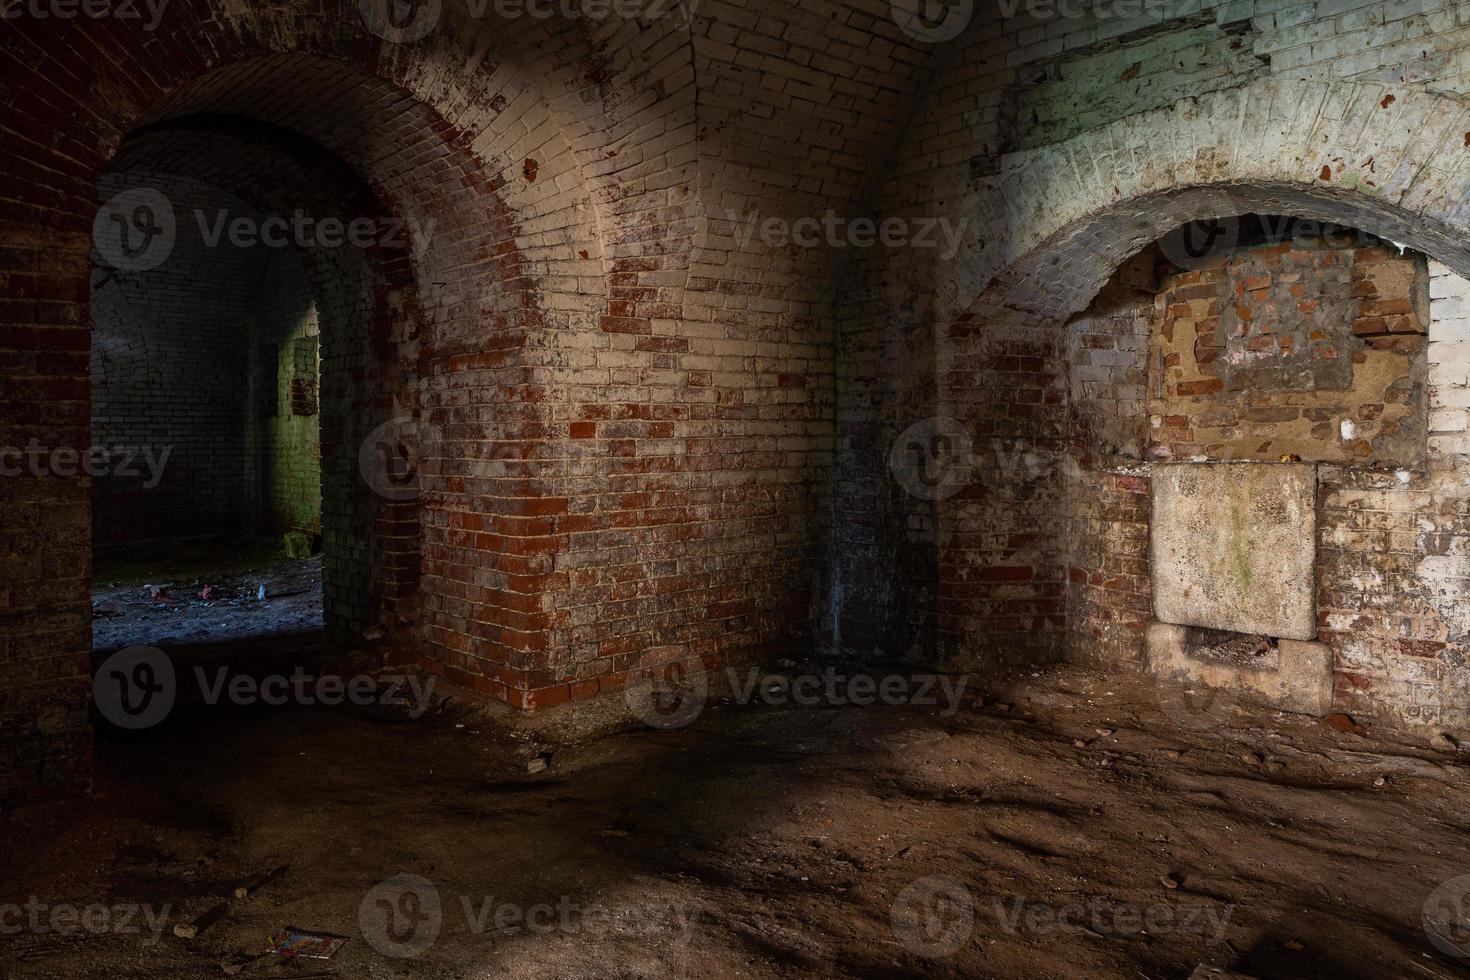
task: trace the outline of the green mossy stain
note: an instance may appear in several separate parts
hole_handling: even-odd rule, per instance
[[[1238,502],[1232,502],[1230,509],[1231,527],[1228,548],[1229,563],[1242,591],[1251,588],[1253,575],[1250,564],[1250,548],[1245,529],[1245,519]]]

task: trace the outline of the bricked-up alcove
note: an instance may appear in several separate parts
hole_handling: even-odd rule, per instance
[[[1072,394],[1071,426],[1078,459],[1068,583],[1069,655],[1100,664],[1152,662],[1155,670],[1239,685],[1303,710],[1323,710],[1330,702],[1331,652],[1319,645],[1319,608],[1334,601],[1342,527],[1323,526],[1341,476],[1393,472],[1399,480],[1426,466],[1429,387],[1426,343],[1432,328],[1429,264],[1424,256],[1354,229],[1280,216],[1248,215],[1222,222],[1186,225],[1125,264],[1084,312],[1070,322],[1068,369]],[[1270,671],[1222,666],[1205,648],[1190,654],[1185,628],[1248,629],[1268,636],[1236,635],[1210,647],[1269,645],[1284,636],[1277,666]],[[1246,512],[1263,505],[1306,469],[1294,524],[1251,528]],[[1174,493],[1162,511],[1159,494],[1183,481],[1206,498]],[[1342,464],[1342,469],[1280,464],[1281,460]],[[1184,244],[1214,241],[1216,246],[1191,255]],[[1396,561],[1385,554],[1376,559],[1378,578]],[[1088,472],[1102,459],[1102,482]],[[1261,461],[1252,469],[1228,461]]]
[[[1143,433],[1071,410],[1082,399],[1113,401],[1134,419],[1147,419],[1146,375],[1135,367],[1155,294],[1146,288],[1097,313],[1100,329],[1067,329],[1130,258],[1190,219],[1260,213],[1330,221],[1410,245],[1462,274],[1470,269],[1464,196],[1470,188],[1470,152],[1458,102],[1413,85],[1295,78],[1257,63],[1251,76],[1181,98],[1155,86],[1149,65],[1168,73],[1169,59],[1134,58],[1123,46],[1097,57],[1123,59],[1120,87],[1141,97],[1086,120],[1055,116],[1071,130],[1050,146],[1020,136],[1039,122],[1005,104],[971,103],[971,72],[993,72],[995,84],[1031,84],[1038,61],[1058,66],[1046,79],[1051,91],[1075,103],[1100,76],[1065,64],[1085,57],[1040,41],[1001,59],[995,34],[978,30],[960,45],[966,55],[941,70],[914,123],[915,132],[877,194],[883,216],[945,216],[964,225],[964,242],[951,262],[912,248],[875,254],[843,298],[840,429],[843,507],[837,512],[840,635],[856,649],[915,649],[944,662],[988,668],[1094,653],[1115,664],[1142,644],[1127,628],[1098,633],[1084,603],[1099,603],[1124,623],[1146,614],[1147,540],[1128,531],[1147,520],[1150,463],[1141,459]],[[1373,652],[1351,639],[1337,651],[1340,703],[1397,714],[1390,702],[1455,704],[1467,687],[1455,662],[1464,644],[1445,635],[1446,653],[1407,661],[1385,615],[1375,614]],[[963,491],[936,503],[901,491],[885,462],[903,431],[928,417],[953,419],[967,426],[976,447],[974,475]],[[1355,477],[1382,507],[1403,507],[1415,493],[1453,489],[1453,478],[1432,475],[1437,467],[1456,465],[1429,434],[1429,454],[1400,499],[1395,471]],[[1067,371],[1080,334],[1116,334],[1120,345],[1092,379]],[[1467,587],[1449,560],[1440,560],[1441,585],[1415,584],[1429,626],[1433,591]],[[1086,560],[1071,560],[1078,527],[1093,531]],[[1037,462],[1008,477],[1002,461],[1030,454]],[[1379,560],[1403,568],[1431,556],[1396,555]],[[1237,39],[1221,40],[1221,55],[1233,60]],[[1440,529],[1449,518],[1436,513],[1426,519]],[[1406,688],[1411,677],[1425,682],[1417,694]]]
[[[1315,639],[1328,653],[1333,706],[1411,724],[1464,725],[1465,678],[1457,665],[1462,629],[1451,612],[1466,586],[1449,556],[1463,464],[1460,445],[1441,433],[1461,420],[1440,415],[1461,399],[1440,361],[1451,356],[1457,334],[1429,314],[1438,286],[1425,252],[1465,270],[1465,252],[1436,220],[1410,216],[1393,204],[1323,183],[1310,187],[1241,184],[1152,194],[1101,210],[1058,234],[998,277],[961,313],[933,312],[936,382],[928,405],[917,399],[890,424],[894,433],[926,413],[967,425],[975,443],[973,478],[960,492],[934,502],[896,494],[889,540],[894,553],[935,569],[934,593],[915,575],[895,587],[914,593],[893,615],[931,609],[928,622],[909,632],[925,655],[976,666],[1072,658],[1099,665],[1143,667],[1152,604],[1149,517],[1154,469],[1175,460],[1249,458],[1272,460],[1304,455],[1294,440],[1317,441],[1314,608]],[[1224,283],[1168,279],[1194,270],[1160,269],[1149,243],[1201,216],[1285,215],[1338,225],[1351,241],[1328,237],[1290,247],[1244,241],[1228,289],[1241,288],[1252,304],[1290,304],[1298,321],[1287,331],[1232,322],[1224,342],[1213,311],[1185,307],[1210,301]],[[1268,345],[1296,391],[1271,393],[1202,372],[1228,350],[1245,366]],[[1333,388],[1344,380],[1291,356],[1302,341],[1326,360],[1346,356],[1361,387]],[[1150,342],[1161,292],[1192,292],[1162,306],[1176,315],[1174,351]],[[1273,250],[1302,268],[1269,283],[1252,267]],[[1150,349],[1166,362],[1160,391],[1150,390]],[[1340,314],[1330,331],[1312,303],[1326,299]],[[1149,417],[1151,394],[1159,406],[1183,404],[1188,410]],[[1184,338],[1194,363],[1168,361]],[[1293,296],[1292,286],[1312,282],[1317,296]],[[1292,661],[1319,663],[1313,648]]]

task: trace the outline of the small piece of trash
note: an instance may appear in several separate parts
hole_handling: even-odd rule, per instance
[[[198,598],[207,601],[211,600],[213,596],[213,586],[205,586],[198,594]]]
[[[1173,890],[1177,889],[1180,883],[1173,875],[1167,874],[1160,877],[1160,882],[1166,889]]]
[[[267,599],[267,590],[265,584],[262,583],[258,585],[257,594],[257,600],[263,601]]]
[[[225,902],[219,902],[190,921],[177,923],[173,928],[173,932],[177,937],[185,939],[193,939],[227,914],[230,906]]]
[[[345,937],[307,931],[288,925],[279,930],[273,938],[267,952],[284,956],[317,959],[329,959],[349,940]]]
[[[257,891],[264,886],[282,875],[289,869],[289,865],[281,864],[242,882],[234,888],[233,892],[235,899],[244,899]]]

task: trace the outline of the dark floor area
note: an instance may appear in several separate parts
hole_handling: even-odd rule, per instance
[[[1190,977],[1202,963],[1269,978],[1458,977],[1460,968],[1433,945],[1425,926],[1463,921],[1435,913],[1465,873],[1470,784],[1462,758],[1384,733],[1350,734],[1313,719],[1216,703],[1202,726],[1145,679],[1066,669],[1022,676],[965,696],[960,708],[762,706],[716,697],[691,726],[671,731],[563,715],[538,723],[440,698],[417,720],[402,708],[182,707],[164,724],[132,736],[103,728],[95,798],[23,811],[6,818],[4,901],[142,908],[137,935],[42,932],[0,937],[0,964],[22,977],[585,977]],[[329,961],[258,954],[286,925],[347,938]],[[172,929],[224,902],[223,918],[190,941]],[[283,864],[290,867],[243,899],[231,889]]]

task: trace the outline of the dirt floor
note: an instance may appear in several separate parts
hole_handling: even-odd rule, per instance
[[[691,725],[663,731],[630,722],[585,732],[564,719],[543,728],[451,698],[412,720],[401,708],[183,707],[156,729],[101,737],[95,799],[26,809],[5,818],[3,903],[42,902],[42,927],[0,932],[0,977],[545,977],[1190,977],[1202,963],[1261,978],[1470,976],[1467,922],[1470,863],[1470,783],[1463,759],[1416,738],[1342,732],[1316,720],[1219,702],[1202,707],[1164,697],[1146,679],[1058,668],[964,691],[963,705],[776,706],[715,696]],[[284,925],[339,935],[348,941],[326,961],[256,955]],[[46,929],[48,907],[93,905],[93,929]],[[171,930],[224,899],[229,911],[192,941]],[[235,884],[285,863],[289,868],[245,898],[229,898]],[[133,933],[109,926],[138,904]],[[21,915],[0,903],[0,929]]]
[[[150,559],[100,564],[93,581],[93,650],[108,651],[132,645],[171,647],[320,630],[323,624],[321,555],[297,559],[287,558],[275,539],[232,542],[206,541],[190,546],[170,545],[167,559]]]

